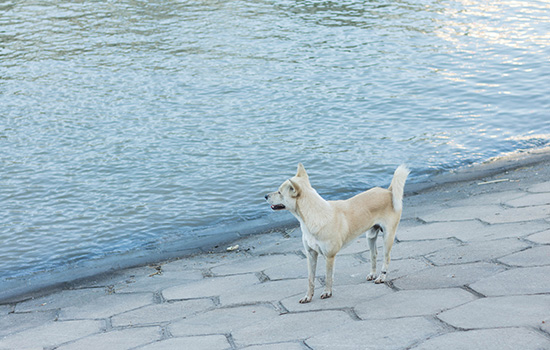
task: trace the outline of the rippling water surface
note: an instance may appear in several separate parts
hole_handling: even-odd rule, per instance
[[[431,174],[488,159],[501,153],[548,145],[550,137],[550,4],[546,1],[449,0],[445,1],[305,1],[295,0],[114,1],[8,0],[0,3],[0,279],[18,277],[75,263],[166,244],[211,226],[229,230],[232,224],[269,215],[262,196],[294,173],[297,162],[304,162],[319,193],[330,198],[353,193],[374,185],[387,185],[394,168],[404,161],[413,169],[412,181],[420,181]]]

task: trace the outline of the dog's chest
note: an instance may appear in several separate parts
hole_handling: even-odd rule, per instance
[[[326,255],[326,248],[324,243],[316,238],[315,236],[311,234],[305,225],[301,225],[302,237],[303,243],[308,247],[313,250],[323,255]]]

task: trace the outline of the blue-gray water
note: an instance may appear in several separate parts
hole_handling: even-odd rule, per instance
[[[232,224],[272,215],[262,196],[294,173],[298,161],[306,164],[314,185],[322,195],[333,198],[354,193],[374,185],[387,185],[394,168],[405,161],[413,170],[411,181],[421,181],[432,174],[488,159],[503,153],[550,144],[550,4],[546,1],[469,0],[451,1],[320,1],[296,0],[114,1],[0,0],[0,278],[4,280],[135,250],[166,245],[211,226],[230,231]]]

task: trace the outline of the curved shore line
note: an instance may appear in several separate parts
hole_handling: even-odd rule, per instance
[[[16,278],[0,283],[0,303],[7,303],[49,293],[62,288],[69,288],[73,285],[89,279],[116,273],[118,271],[130,268],[160,263],[189,256],[211,252],[219,252],[225,250],[226,245],[247,236],[281,230],[298,226],[297,221],[289,215],[281,219],[277,216],[270,216],[266,218],[239,223],[225,230],[221,230],[217,227],[200,231],[196,235],[169,242],[164,247],[145,247],[137,251],[131,251],[120,254],[116,254],[100,259],[83,262],[53,271],[42,272],[21,278]],[[485,162],[464,167],[433,176],[423,182],[408,184],[405,189],[405,196],[411,196],[421,194],[443,186],[484,178],[516,169],[550,161],[550,147],[516,152],[489,159]]]

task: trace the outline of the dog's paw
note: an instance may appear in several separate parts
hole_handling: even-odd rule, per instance
[[[381,274],[374,282],[376,284],[380,284],[384,283],[386,279],[386,275],[385,274]]]
[[[308,295],[304,296],[301,300],[300,298],[299,303],[303,304],[308,303],[312,300],[312,296],[309,296]]]
[[[377,277],[377,275],[373,273],[370,273],[366,278],[367,281],[372,281],[376,279]]]
[[[332,296],[332,292],[328,291],[326,291],[319,297],[322,299],[326,299],[331,297]]]

